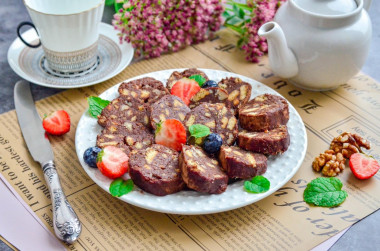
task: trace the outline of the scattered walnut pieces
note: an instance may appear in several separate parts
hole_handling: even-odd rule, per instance
[[[335,176],[343,171],[345,167],[345,163],[346,159],[349,159],[351,155],[358,152],[362,152],[361,147],[368,149],[370,149],[370,145],[368,141],[365,140],[361,137],[359,135],[347,132],[345,132],[338,136],[333,139],[330,145],[330,149],[316,157],[312,164],[313,169],[318,172],[322,171],[322,175],[331,177]]]
[[[330,145],[330,149],[334,150],[337,153],[342,153],[345,158],[350,158],[350,156],[354,153],[358,153],[358,152],[362,153],[361,147],[363,147],[366,149],[370,149],[370,145],[368,141],[367,141],[361,137],[359,135],[346,132],[345,132],[340,135],[339,136],[334,138]]]
[[[313,169],[319,173],[322,169],[322,174],[330,177],[335,176],[344,170],[345,166],[345,159],[342,154],[343,153],[336,153],[332,150],[327,150],[323,153],[322,153],[317,157],[315,159],[312,165]]]

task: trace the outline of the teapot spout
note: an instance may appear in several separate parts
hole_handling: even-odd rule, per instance
[[[284,34],[280,26],[275,22],[268,22],[261,26],[258,31],[258,35],[266,38],[268,45],[268,52],[270,65],[274,73],[278,76],[282,78],[291,78],[297,75],[298,71],[298,64],[294,54],[288,47]]]

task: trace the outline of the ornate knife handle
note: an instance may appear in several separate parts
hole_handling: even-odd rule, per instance
[[[71,206],[67,200],[62,189],[58,175],[55,165],[53,161],[48,161],[41,164],[45,179],[48,185],[50,193],[52,197],[53,215],[53,220],[54,230],[57,237],[62,240],[70,244],[71,244],[77,240],[81,232],[81,224],[76,214]]]

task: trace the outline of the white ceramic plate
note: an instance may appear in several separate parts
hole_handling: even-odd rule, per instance
[[[134,51],[131,44],[125,42],[121,44],[119,42],[118,31],[108,24],[102,23],[99,26],[98,61],[99,63],[95,69],[87,74],[72,76],[62,76],[54,75],[46,69],[44,62],[44,56],[42,47],[36,48],[29,48],[18,38],[12,43],[8,51],[8,62],[13,70],[21,77],[32,83],[47,87],[58,88],[75,88],[93,85],[107,80],[121,72],[125,67],[129,65],[134,55]],[[21,35],[26,41],[31,42],[39,39],[34,29],[30,29]]]
[[[289,149],[282,155],[268,157],[268,166],[267,171],[264,175],[271,183],[270,190],[261,194],[253,194],[245,192],[243,188],[243,181],[236,182],[228,186],[227,190],[223,193],[218,195],[210,195],[192,191],[183,191],[162,197],[157,196],[144,192],[136,186],[133,191],[128,194],[122,196],[120,199],[133,205],[154,211],[177,214],[188,214],[186,215],[215,213],[239,208],[258,201],[270,195],[284,185],[298,170],[305,156],[307,145],[307,137],[305,127],[299,115],[292,105],[289,103],[290,118],[287,124],[291,139]],[[100,132],[102,127],[97,124],[97,120],[89,116],[86,110],[78,124],[75,141],[77,154],[81,164],[92,180],[109,193],[109,187],[112,180],[102,175],[99,170],[89,167],[83,160],[83,153],[89,147],[95,146],[96,142],[96,137]],[[252,97],[265,93],[279,94],[270,88],[256,81],[238,74],[216,70],[200,69],[206,73],[210,79],[218,81],[226,77],[238,77],[252,85]],[[145,74],[125,81],[145,77],[152,77],[165,83],[170,75],[174,70],[181,71],[185,69],[173,69]],[[101,98],[111,100],[118,96],[118,84],[112,87],[100,95]],[[130,177],[126,173],[125,178]]]

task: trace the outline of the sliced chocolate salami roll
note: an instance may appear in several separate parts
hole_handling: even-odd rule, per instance
[[[156,102],[150,107],[150,120],[152,128],[156,130],[156,124],[163,122],[168,119],[176,119],[183,122],[187,114],[191,111],[189,107],[185,104],[183,102],[179,97],[172,95],[166,95]]]
[[[98,117],[98,122],[101,126],[105,127],[108,121],[118,120],[125,121],[140,122],[146,126],[150,126],[150,123],[148,113],[148,106],[144,104],[137,102],[133,102],[129,101],[123,97],[118,97],[110,102],[110,104],[103,109],[101,113]]]
[[[189,68],[191,69],[187,69],[182,72],[174,71],[170,76],[167,82],[167,86],[166,86],[168,89],[170,91],[173,85],[179,80],[184,77],[188,78],[193,75],[200,75],[206,79],[207,82],[208,78],[206,74],[202,71],[199,70],[195,68]]]
[[[179,164],[181,171],[182,177],[187,186],[192,189],[200,192],[212,194],[218,194],[222,193],[226,190],[228,182],[228,176],[223,172],[218,164],[218,161],[207,156],[201,148],[197,146],[193,146],[183,145],[181,153],[179,159]]]
[[[222,138],[224,144],[231,145],[235,142],[237,135],[238,131],[237,120],[234,114],[234,110],[231,108],[227,108],[223,103],[214,104],[202,103],[189,112],[184,121],[184,123],[188,130],[189,127],[194,124],[201,124],[209,127],[211,132],[218,133]]]
[[[287,125],[281,125],[280,127],[264,132],[253,132],[245,131],[239,132],[238,137],[238,146],[246,150],[250,151],[264,154],[273,155],[285,152],[288,148],[290,144],[290,136],[287,129]]]
[[[179,153],[162,145],[155,144],[145,149],[131,152],[129,163],[129,173],[134,183],[143,190],[147,192],[158,196],[162,196],[178,192],[184,188],[185,184],[182,179],[178,163]]]
[[[211,87],[209,88],[203,88],[199,91],[191,98],[189,106],[191,108],[193,108],[197,106],[201,103],[210,103],[214,104],[215,103],[224,103],[227,107],[231,107],[231,103],[228,99],[228,92],[225,90],[221,88],[217,87]]]
[[[162,97],[168,94],[170,94],[168,90],[164,87],[163,83],[153,78],[146,77],[143,78],[122,83],[119,87],[118,90],[121,96],[124,96],[124,98],[131,102],[139,102],[145,104],[151,104],[157,101]]]
[[[263,94],[247,102],[244,106],[239,109],[239,119],[241,127],[247,130],[252,131],[264,131],[273,129],[281,125],[285,125],[289,119],[289,110],[287,101],[283,98],[279,96],[270,94]]]
[[[241,80],[240,78],[230,77],[231,78],[226,78],[221,80],[218,84],[219,87],[222,88],[228,92],[228,96],[227,100],[231,103],[233,108],[237,111],[242,106],[246,103],[247,103],[251,96],[251,94],[252,86],[248,83]]]
[[[267,169],[267,159],[265,155],[258,153],[254,153],[240,149],[239,147],[231,146],[222,146],[220,150],[219,156],[219,160],[221,164],[223,169],[229,177],[234,179],[238,178],[243,179],[247,179],[265,173]]]

